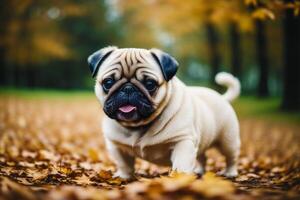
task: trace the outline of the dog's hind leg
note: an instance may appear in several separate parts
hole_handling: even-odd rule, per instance
[[[218,140],[219,145],[219,149],[224,156],[225,156],[226,162],[226,169],[219,174],[226,176],[227,177],[235,177],[238,175],[237,164],[238,159],[240,152],[240,142],[239,127],[237,122],[232,124],[231,125],[231,126],[224,130],[219,141]]]

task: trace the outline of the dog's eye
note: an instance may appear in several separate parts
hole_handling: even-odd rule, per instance
[[[105,92],[109,92],[107,91],[113,86],[115,82],[113,78],[107,78],[103,80],[102,85],[103,88]]]
[[[149,80],[145,80],[144,83],[145,88],[150,92],[154,92],[154,91],[157,87],[157,82],[151,79],[147,79]]]

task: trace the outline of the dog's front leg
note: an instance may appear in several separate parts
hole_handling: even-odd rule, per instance
[[[116,164],[117,170],[114,175],[114,177],[119,177],[125,179],[131,179],[133,176],[134,172],[134,168],[135,158],[127,153],[118,148],[114,143],[109,140],[106,140],[106,146],[110,156],[111,160]]]
[[[193,173],[194,169],[196,165],[197,149],[196,147],[195,149],[195,144],[190,140],[184,140],[175,144],[171,157],[172,165],[172,170],[179,172],[189,173]]]

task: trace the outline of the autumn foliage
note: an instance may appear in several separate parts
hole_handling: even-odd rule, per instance
[[[176,58],[180,65],[177,75],[188,84],[214,84],[214,75],[221,70],[229,71],[239,78],[242,84],[242,94],[256,95],[262,98],[274,95],[281,97],[282,104],[278,108],[291,111],[295,114],[300,108],[300,81],[299,77],[300,61],[300,0],[294,0],[106,0],[55,0],[47,1],[21,0],[1,0],[0,5],[0,165],[0,200],[9,199],[43,200],[48,199],[58,200],[113,199],[182,199],[186,200],[201,199],[300,199],[300,146],[299,123],[273,121],[271,114],[264,118],[259,118],[255,115],[240,118],[242,150],[239,162],[239,177],[232,179],[226,179],[216,174],[225,167],[224,159],[214,148],[208,151],[207,173],[202,176],[172,172],[169,168],[155,165],[138,159],[134,180],[128,181],[113,177],[116,167],[110,162],[102,137],[100,124],[103,113],[95,97],[76,95],[56,97],[49,95],[38,97],[30,94],[24,97],[13,94],[2,94],[2,87],[40,88],[91,89],[94,81],[90,76],[86,60],[91,53],[105,46],[112,45],[123,47],[161,48]],[[258,112],[267,112],[268,104]],[[250,103],[246,106],[252,108],[256,106]]]
[[[170,172],[169,168],[153,165],[145,161],[139,160],[137,164],[136,179],[129,182],[111,176],[115,170],[106,153],[99,124],[103,113],[94,97],[86,97],[46,98],[32,99],[10,96],[2,96],[0,102],[1,133],[0,138],[0,197],[11,199],[17,198],[22,199],[179,199],[183,198],[190,199],[206,198],[237,199],[243,198],[254,199],[262,197],[291,199],[299,197],[300,164],[298,155],[299,149],[299,125],[288,126],[283,123],[276,124],[253,119],[241,119],[242,147],[242,153],[239,163],[240,174],[237,178],[230,180],[217,176],[216,173],[224,168],[225,164],[224,159],[214,148],[207,153],[208,161],[206,168],[208,172],[201,177]]]

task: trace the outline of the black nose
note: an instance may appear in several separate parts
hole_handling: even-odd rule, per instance
[[[123,86],[122,91],[126,93],[130,93],[134,92],[134,87],[131,83],[127,83]]]

